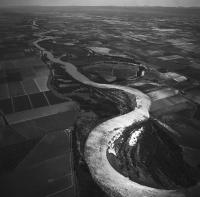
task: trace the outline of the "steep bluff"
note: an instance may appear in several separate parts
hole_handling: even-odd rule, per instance
[[[107,152],[107,156],[109,161],[114,168],[119,172],[130,179],[141,184],[146,185],[152,187],[166,189],[171,189],[184,188],[189,187],[197,183],[199,176],[198,170],[190,166],[183,160],[182,150],[167,133],[167,129],[163,128],[157,122],[153,120],[146,121],[147,122],[137,126],[126,128],[126,131],[115,142],[115,149],[116,155]],[[138,138],[136,144],[132,145],[131,141],[135,132],[139,131],[137,130],[142,130],[141,134]]]

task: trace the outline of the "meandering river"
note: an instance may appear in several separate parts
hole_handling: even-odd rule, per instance
[[[60,58],[56,58],[51,52],[40,46],[40,42],[51,39],[53,38],[49,36],[45,36],[45,32],[38,34],[38,39],[33,43],[36,48],[41,51],[47,58],[50,62],[59,64],[64,70],[76,80],[85,85],[97,88],[108,89],[115,89],[120,90],[133,96],[136,100],[136,106],[134,110],[126,114],[120,115],[106,121],[99,125],[91,131],[85,145],[85,159],[87,164],[94,179],[109,195],[114,196],[123,196],[130,197],[135,196],[140,197],[155,196],[159,197],[180,196],[184,196],[182,193],[174,190],[161,190],[144,186],[130,180],[119,173],[111,166],[107,158],[106,153],[109,148],[111,153],[115,154],[112,148],[114,142],[116,138],[122,134],[126,127],[132,126],[137,123],[141,123],[149,118],[149,109],[151,105],[151,99],[145,94],[139,90],[128,87],[116,85],[106,84],[102,84],[94,82],[87,78],[86,76],[79,72],[75,65],[71,63],[62,61]],[[134,136],[134,143],[136,143],[138,138],[143,130],[141,130],[135,133],[138,134]]]

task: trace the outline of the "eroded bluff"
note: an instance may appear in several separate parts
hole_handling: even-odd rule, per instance
[[[198,182],[200,176],[198,170],[186,163],[183,157],[182,150],[176,143],[173,138],[168,135],[168,130],[159,124],[156,120],[151,119],[140,125],[136,125],[126,128],[122,135],[116,140],[114,148],[116,154],[114,154],[107,152],[107,156],[110,163],[117,171],[127,177],[131,180],[150,187],[166,189],[174,189],[190,187]],[[97,111],[93,110],[83,111],[80,115],[78,120],[75,125],[76,141],[81,162],[84,162],[84,146],[89,133],[99,124],[117,115],[111,112],[118,112],[118,114],[124,114],[134,109],[136,104],[134,100],[127,94],[122,91],[116,90],[106,90],[94,89],[93,93],[98,102],[97,106],[100,106]],[[137,143],[132,146],[131,141],[132,135],[141,128],[142,133],[138,139]],[[105,102],[109,102],[113,105],[108,106]],[[110,115],[108,116],[105,115],[105,110]]]
[[[183,156],[182,150],[168,134],[168,130],[160,126],[156,120],[149,120],[144,123],[136,127],[132,127],[126,128],[124,134],[118,138],[115,142],[115,155],[111,153],[107,152],[107,156],[112,166],[119,172],[133,181],[145,185],[156,188],[169,189],[173,189],[184,188],[192,186],[196,184],[199,178],[198,170],[192,167],[184,161]],[[139,130],[142,130],[142,132],[138,139],[137,143],[133,145],[132,140],[133,134]]]

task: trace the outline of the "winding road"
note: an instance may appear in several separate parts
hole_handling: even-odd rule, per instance
[[[108,120],[99,125],[91,131],[85,145],[85,159],[88,166],[90,170],[91,174],[94,179],[105,192],[111,196],[136,197],[178,197],[185,196],[183,191],[157,189],[145,186],[132,181],[129,178],[125,177],[116,171],[110,164],[106,155],[108,149],[113,153],[112,147],[115,140],[122,134],[126,127],[128,127],[137,123],[141,123],[149,118],[149,110],[151,105],[151,101],[149,97],[145,94],[138,90],[133,88],[116,85],[106,84],[102,84],[94,82],[89,79],[77,70],[77,68],[71,63],[62,61],[60,58],[56,58],[52,53],[46,50],[40,46],[40,42],[45,40],[52,39],[52,37],[46,36],[43,34],[38,34],[39,37],[40,38],[33,43],[36,48],[43,52],[50,61],[56,63],[60,64],[68,74],[81,83],[92,87],[106,89],[115,89],[120,90],[133,96],[136,100],[137,105],[134,110],[126,114],[118,116],[114,118]],[[144,131],[141,130],[136,132],[135,141],[137,141],[137,137]]]

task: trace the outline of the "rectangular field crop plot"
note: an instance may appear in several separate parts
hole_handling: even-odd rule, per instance
[[[6,72],[7,76],[7,81],[10,82],[22,81],[22,77],[20,72],[18,71],[12,72],[8,71]]]
[[[30,78],[34,78],[35,76],[35,72],[32,67],[28,67],[20,69],[21,75],[22,73],[22,78],[25,79]]]
[[[19,82],[10,82],[12,83],[8,83],[9,93],[10,91],[10,96],[14,96],[13,97],[25,95],[25,94],[22,84]]]
[[[45,106],[49,105],[48,104],[48,103],[43,93],[37,93],[35,94],[31,94],[29,95],[34,108]]]
[[[0,83],[5,82],[6,77],[6,73],[5,70],[1,69],[3,70],[0,70]]]
[[[33,67],[34,71],[35,71],[36,77],[42,77],[50,75],[49,74],[49,70],[46,65],[41,65],[43,66],[37,66]]]
[[[54,95],[51,91],[49,91],[45,92],[45,93],[51,105],[58,104],[63,102],[67,102],[66,101],[65,99],[62,99]]]
[[[14,69],[15,67],[15,66],[12,61],[5,61],[4,64],[4,68],[7,69]]]
[[[8,99],[9,98],[9,94],[8,85],[7,83],[2,83],[4,84],[0,84],[0,100],[3,99]]]
[[[40,65],[46,65],[39,59],[41,58],[33,57],[26,57],[28,58],[19,59],[12,62],[16,65],[17,68],[28,68]]]
[[[0,83],[7,83],[7,78],[5,70],[1,70],[0,73]]]
[[[27,94],[31,94],[38,93],[40,92],[34,80],[32,79],[29,79],[25,80],[22,82],[25,90]]]
[[[13,99],[13,103],[15,112],[23,111],[26,110],[31,109],[31,106],[29,101],[28,96],[25,95],[25,96],[14,97]]]
[[[11,99],[3,99],[5,100],[0,100],[0,109],[6,114],[12,113],[13,112],[12,103]]]
[[[49,90],[47,86],[48,76],[44,76],[46,77],[39,77],[35,78],[35,81],[38,86],[38,88],[39,88],[41,92],[48,91]]]

